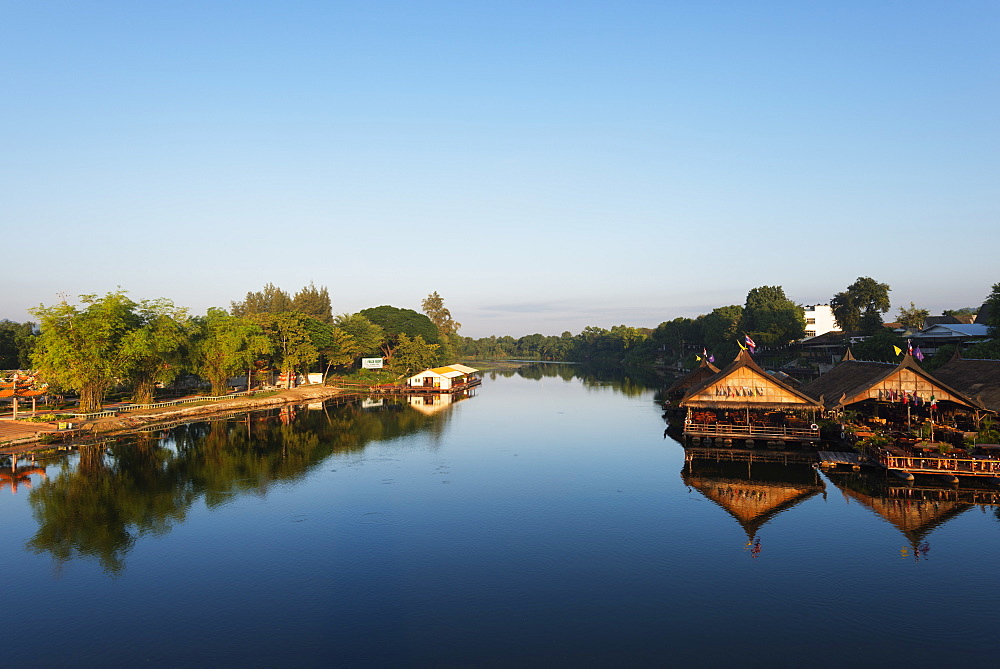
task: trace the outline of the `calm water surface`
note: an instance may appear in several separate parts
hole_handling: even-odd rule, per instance
[[[5,666],[255,665],[421,665],[460,666],[560,665],[929,666],[943,663],[993,667],[997,661],[1000,525],[990,492],[958,499],[947,486],[902,493],[871,477],[819,474],[806,465],[686,462],[684,448],[668,436],[653,390],[629,381],[574,377],[574,368],[554,365],[487,377],[476,396],[445,407],[315,405],[175,428],[37,461],[48,472],[45,480],[23,459],[16,494],[0,494],[0,550],[9,638]]]

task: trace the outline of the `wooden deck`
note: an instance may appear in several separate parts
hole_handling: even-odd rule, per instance
[[[870,459],[887,469],[907,472],[913,474],[926,474],[983,477],[1000,477],[1000,459],[993,456],[957,456],[921,454],[914,454],[901,447],[891,445],[884,448],[871,449],[865,453]]]
[[[683,435],[691,437],[711,437],[779,441],[799,441],[814,442],[820,440],[820,430],[787,427],[722,423],[700,423],[690,422],[684,424]]]
[[[839,465],[847,465],[856,468],[863,466],[870,466],[876,464],[863,455],[853,452],[818,451],[818,455],[819,461],[819,465],[824,468],[831,467],[835,467]]]

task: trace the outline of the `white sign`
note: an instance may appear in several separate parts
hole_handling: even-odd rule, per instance
[[[383,367],[384,358],[362,358],[362,368],[367,369],[382,369]]]

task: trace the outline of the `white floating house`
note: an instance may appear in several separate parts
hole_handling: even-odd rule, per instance
[[[458,364],[453,364],[448,366],[428,369],[408,378],[406,383],[407,387],[446,392],[454,390],[460,387],[465,387],[473,383],[478,383],[479,379],[473,375],[480,370]]]

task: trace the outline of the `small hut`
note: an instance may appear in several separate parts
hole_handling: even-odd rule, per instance
[[[30,399],[32,404],[32,414],[35,413],[37,399],[48,394],[47,386],[43,384],[42,388],[36,388],[36,379],[32,376],[15,373],[10,381],[0,381],[0,399],[11,398],[13,406],[13,417],[16,421],[18,415],[19,399]]]
[[[818,441],[820,435],[814,419],[821,406],[816,400],[767,373],[753,361],[748,351],[742,350],[732,363],[718,373],[690,388],[679,404],[686,412],[684,435],[690,437],[733,439],[751,439],[810,442]]]

